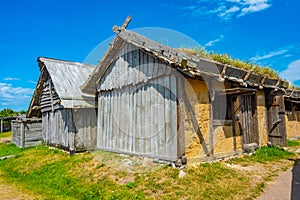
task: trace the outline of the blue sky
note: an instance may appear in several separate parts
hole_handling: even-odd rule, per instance
[[[300,22],[299,17],[300,1],[294,0],[186,0],[140,1],[111,1],[81,0],[73,1],[69,0],[61,1],[56,0],[44,1],[2,0],[0,6],[0,109],[7,108],[18,110],[23,110],[27,109],[39,75],[39,70],[36,60],[38,56],[42,56],[73,61],[83,62],[93,49],[100,44],[105,47],[108,45],[101,42],[114,35],[112,25],[122,25],[125,18],[130,14],[133,18],[127,29],[133,29],[145,27],[157,27],[175,31],[184,34],[209,51],[214,51],[220,53],[227,53],[232,57],[241,59],[246,61],[250,60],[261,65],[270,66],[279,72],[281,76],[299,86],[300,82]],[[188,47],[184,42],[173,45],[168,34],[161,34],[156,40],[174,47],[183,46]],[[158,32],[163,29],[154,29]],[[96,59],[98,54],[96,50]]]

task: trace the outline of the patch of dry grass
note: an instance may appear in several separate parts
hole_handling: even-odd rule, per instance
[[[4,132],[0,133],[0,138],[11,138],[12,136],[12,132],[11,131],[9,132]]]

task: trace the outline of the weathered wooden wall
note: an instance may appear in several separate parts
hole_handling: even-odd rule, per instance
[[[176,89],[176,79],[172,69],[165,64],[146,53],[142,50],[135,48],[131,45],[127,44],[123,48],[103,77],[98,87],[99,91],[98,108],[98,131],[97,148],[110,151],[140,155],[167,160],[174,161],[180,156],[177,150],[177,112]]]
[[[21,120],[13,120],[12,123],[12,135],[13,139],[12,140],[15,145],[21,148],[38,145],[42,143],[42,138],[43,140],[42,133],[42,124],[41,119],[23,119]]]
[[[44,112],[42,117],[43,127],[43,137],[46,144],[59,147],[68,150],[72,151],[93,150],[96,148],[97,120],[95,109],[86,109],[81,108],[77,109],[59,109],[52,112]]]
[[[45,83],[44,81],[44,83],[42,92],[40,102],[41,108],[41,112],[46,112],[51,111],[60,107],[60,104],[58,103],[60,100],[58,95],[56,92],[53,84],[50,77],[49,78]]]

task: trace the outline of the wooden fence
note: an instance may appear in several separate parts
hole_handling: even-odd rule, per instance
[[[32,146],[35,146],[41,144],[43,139],[42,134],[42,119],[26,118],[22,119],[13,120],[11,124],[12,128],[12,137],[13,135],[12,143],[21,148]]]

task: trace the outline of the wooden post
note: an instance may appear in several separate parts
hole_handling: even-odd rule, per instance
[[[0,122],[1,122],[0,129],[0,133],[4,132],[3,131],[3,121],[1,117]]]
[[[281,121],[280,128],[279,126],[279,131],[281,134],[282,138],[280,144],[281,142],[281,146],[286,146],[286,138],[287,140],[286,135],[287,137],[286,132],[286,127],[285,114],[285,110],[284,97],[282,96],[278,96],[277,99],[278,99],[279,107],[279,113],[278,111],[279,118]]]
[[[263,135],[264,133],[264,127],[265,123],[267,116],[266,118],[267,113],[266,106],[264,106],[264,115],[262,121],[261,128],[261,132],[259,142],[259,146],[262,146]]]
[[[20,121],[21,123],[21,141],[22,139],[21,144],[21,148],[24,148],[25,146],[25,129],[24,125],[22,121]]]
[[[177,131],[177,157],[180,157],[184,155],[185,151],[185,115],[184,110],[185,112],[184,97],[183,90],[185,90],[184,85],[184,79],[183,79],[180,74],[178,77],[177,75],[177,83],[178,99],[177,118],[178,123],[177,124],[178,128]]]
[[[291,102],[292,106],[292,112],[294,119],[294,138],[296,138],[296,134],[297,128],[296,130],[297,122],[297,116],[295,112],[294,104],[295,103]]]
[[[230,103],[231,105],[231,109],[232,123],[233,139],[233,145],[235,153],[237,149],[236,137],[237,133],[236,135],[237,128],[236,130],[236,124],[237,124],[239,119],[235,116],[239,116],[234,113],[237,111],[233,100],[234,97],[237,101],[237,97],[230,96],[230,102],[227,102],[227,104]]]
[[[209,97],[210,109],[209,115],[210,121],[209,119],[210,123],[209,121],[210,125],[209,126],[210,140],[209,139],[210,146],[210,152],[209,150],[210,155],[213,155],[214,153],[214,137],[213,139],[214,134],[213,119],[213,102],[215,99],[215,94],[213,82],[209,82],[208,84],[209,90],[209,95],[210,99]]]

